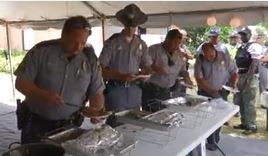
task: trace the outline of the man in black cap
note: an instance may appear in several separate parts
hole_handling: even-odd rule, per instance
[[[240,106],[241,121],[241,125],[234,126],[235,129],[244,129],[243,134],[247,135],[257,132],[255,104],[256,100],[256,93],[258,88],[257,79],[257,70],[256,70],[258,66],[259,60],[262,56],[262,46],[256,43],[249,42],[251,37],[251,31],[247,26],[238,32],[240,34],[242,43],[241,47],[239,48],[235,57],[236,63],[239,70],[239,78],[237,86],[240,91],[234,95],[234,103]]]
[[[138,80],[149,78],[143,75],[149,70],[152,63],[151,57],[149,56],[146,43],[138,37],[135,33],[138,26],[146,22],[147,17],[135,4],[131,4],[116,13],[116,18],[124,25],[124,29],[119,33],[113,34],[109,39],[105,41],[104,46],[100,55],[100,61],[103,71],[103,76],[106,82],[106,91],[105,95],[106,99],[106,106],[107,110],[114,111],[121,111],[129,109],[139,109],[141,104],[142,93],[140,88],[137,85]]]

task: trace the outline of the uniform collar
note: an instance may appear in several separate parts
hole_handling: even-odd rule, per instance
[[[82,54],[83,56],[83,52],[81,52],[77,55],[73,57],[71,61],[69,61],[65,53],[65,51],[63,47],[59,44],[59,55],[58,55],[60,59],[61,59],[66,62],[70,62],[74,60],[83,58]]]
[[[122,41],[127,43],[130,44],[136,41],[138,38],[136,34],[134,34],[131,42],[128,42],[123,34],[123,29],[120,34],[120,38]]]

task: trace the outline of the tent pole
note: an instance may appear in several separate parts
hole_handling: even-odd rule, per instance
[[[105,40],[105,18],[102,18],[101,23],[102,21],[102,34],[103,44]]]
[[[7,41],[8,55],[10,70],[11,74],[10,72],[11,77],[12,85],[13,99],[13,103],[15,100],[15,90],[14,79],[13,70],[12,59],[11,52],[12,54],[11,50],[10,37],[10,32],[9,25],[6,21],[6,31]]]

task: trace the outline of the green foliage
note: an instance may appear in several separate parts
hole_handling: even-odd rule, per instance
[[[0,72],[9,73],[10,73],[9,59],[8,52],[7,50],[0,50]],[[16,70],[18,66],[22,60],[26,53],[25,51],[15,49],[13,50],[12,51],[11,56],[12,58],[13,70]]]
[[[187,45],[190,51],[194,54],[195,54],[197,47],[203,42],[208,40],[207,32],[213,27],[193,27],[191,28],[185,28],[188,34],[188,45]],[[233,30],[230,26],[218,26],[216,27],[220,28],[220,41],[224,43],[228,43],[228,37],[229,33]]]
[[[265,28],[267,31],[268,27],[268,22],[262,22],[256,25],[258,27]]]

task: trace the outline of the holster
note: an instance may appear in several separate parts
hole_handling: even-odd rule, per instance
[[[22,100],[18,99],[17,100],[17,107],[16,111],[17,119],[17,128],[20,130],[26,125],[30,117],[30,112],[26,104],[26,103],[20,101]]]

